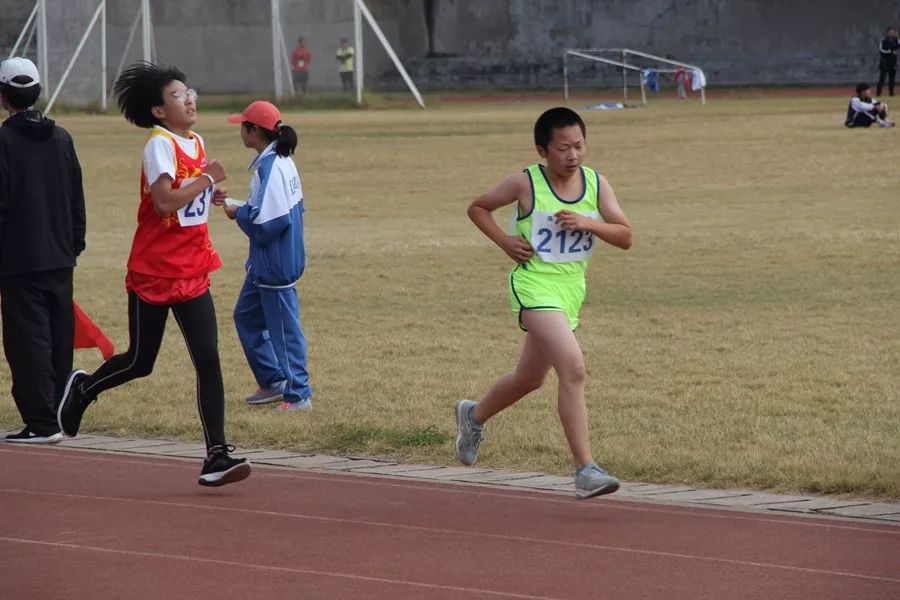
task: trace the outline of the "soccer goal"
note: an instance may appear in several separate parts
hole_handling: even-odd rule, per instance
[[[576,82],[582,87],[608,89],[614,86],[612,79],[619,78],[621,82],[616,86],[620,91],[615,95],[622,99],[620,105],[627,106],[639,98],[638,106],[647,105],[648,92],[653,93],[667,87],[676,90],[679,97],[686,98],[689,93],[698,93],[702,106],[706,103],[706,78],[702,69],[695,65],[627,48],[592,48],[588,49],[571,49],[563,51],[564,97],[568,104],[571,89]]]

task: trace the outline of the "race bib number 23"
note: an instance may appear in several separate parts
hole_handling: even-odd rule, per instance
[[[215,186],[209,186],[186,205],[177,212],[180,225],[186,227],[201,225],[208,223],[209,209],[213,195],[215,190]],[[181,186],[187,186],[198,178],[187,178],[182,181]]]
[[[535,211],[532,215],[531,245],[537,255],[544,261],[550,263],[562,263],[579,261],[587,259],[594,253],[594,239],[591,233],[580,231],[566,231],[557,223],[553,212],[541,212]],[[590,213],[580,213],[595,220],[600,217],[597,211]]]

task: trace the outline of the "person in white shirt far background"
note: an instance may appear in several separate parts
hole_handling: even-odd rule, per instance
[[[865,83],[861,83],[856,86],[856,95],[851,97],[845,122],[846,127],[869,127],[876,123],[881,127],[893,127],[895,123],[889,120],[887,104],[874,99],[871,95],[871,86]]]

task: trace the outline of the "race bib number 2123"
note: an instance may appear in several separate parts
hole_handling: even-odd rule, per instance
[[[535,211],[532,216],[531,244],[536,254],[544,261],[550,263],[562,263],[579,261],[587,259],[594,253],[594,239],[591,233],[580,231],[566,231],[557,223],[553,212],[541,212]],[[595,220],[600,216],[597,211],[582,214]]]

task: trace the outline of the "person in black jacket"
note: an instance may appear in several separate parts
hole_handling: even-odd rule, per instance
[[[883,85],[886,78],[888,81],[888,88],[890,97],[894,95],[894,91],[897,66],[897,51],[900,50],[900,42],[897,29],[893,27],[889,27],[886,32],[879,45],[879,77],[876,92],[876,96],[881,96]]]
[[[85,208],[80,165],[70,135],[33,107],[41,91],[38,71],[32,62],[23,58],[11,58],[0,64],[0,102],[9,115],[0,128],[0,312],[4,347],[12,378],[12,394],[25,425],[21,432],[6,436],[8,442],[33,443],[55,443],[62,439],[55,410],[73,363],[74,345],[73,276],[76,258],[85,248]]]

